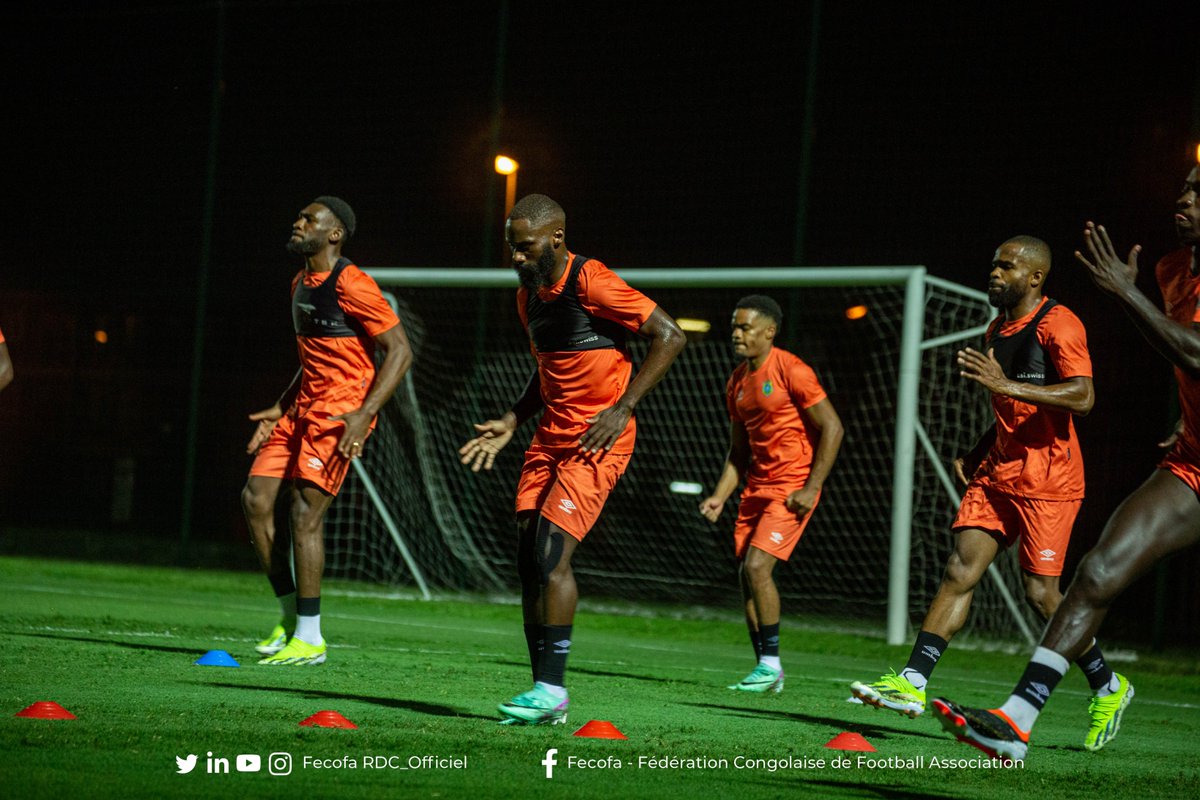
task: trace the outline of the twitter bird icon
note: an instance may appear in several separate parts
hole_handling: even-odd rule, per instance
[[[191,772],[195,767],[197,760],[197,755],[193,754],[189,754],[186,758],[175,757],[177,764],[177,774],[186,774]]]

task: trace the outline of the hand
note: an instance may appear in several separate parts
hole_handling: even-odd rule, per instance
[[[373,416],[360,409],[331,417],[330,420],[341,421],[345,424],[345,429],[338,443],[337,450],[344,458],[361,458],[364,441],[370,432],[370,426]]]
[[[270,408],[250,414],[249,419],[258,423],[246,449],[247,454],[256,454],[259,449],[270,437],[278,421],[283,415],[280,405],[276,404]]]
[[[625,430],[632,415],[632,410],[619,403],[602,411],[587,421],[591,427],[582,435],[578,444],[585,453],[591,453],[600,450],[608,450]]]
[[[1092,257],[1091,262],[1078,250],[1074,252],[1075,258],[1088,269],[1093,281],[1102,290],[1110,294],[1120,294],[1135,284],[1138,271],[1137,259],[1141,249],[1141,245],[1135,245],[1124,262],[1118,257],[1105,228],[1088,221],[1084,231],[1085,243]]]
[[[785,501],[785,507],[796,515],[797,521],[802,521],[813,509],[817,503],[820,491],[813,487],[807,486],[789,494]]]
[[[722,512],[725,502],[715,496],[711,496],[699,503],[699,511],[709,522],[716,523]]]
[[[967,474],[965,457],[955,458],[953,464],[955,476],[962,485],[968,485],[975,469],[971,470],[971,475]],[[974,467],[978,469],[978,463]]]
[[[994,356],[994,349],[989,349],[987,356],[968,347],[957,352],[957,359],[961,376],[978,383],[986,388],[994,394],[1006,394],[1009,382],[1001,366]]]
[[[1178,441],[1184,430],[1184,422],[1182,416],[1169,435],[1163,440],[1158,443],[1158,447],[1169,450],[1173,448]]]
[[[468,441],[459,451],[461,464],[470,464],[472,472],[477,472],[481,469],[491,470],[497,454],[510,442],[515,430],[506,420],[497,420],[493,419],[473,426],[480,435]]]

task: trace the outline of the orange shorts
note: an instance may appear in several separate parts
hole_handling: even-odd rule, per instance
[[[1185,454],[1181,452],[1182,447],[1176,446],[1163,460],[1158,467],[1167,470],[1178,478],[1194,492],[1200,495],[1200,466],[1194,460],[1187,458]]]
[[[333,414],[325,412],[296,418],[286,415],[278,421],[270,437],[260,448],[250,469],[250,475],[286,479],[302,480],[312,483],[331,495],[337,495],[349,468],[350,460],[336,450],[345,428],[344,422],[328,419]]]
[[[579,449],[545,448],[533,445],[526,452],[516,496],[516,512],[535,511],[581,542],[597,520],[607,498],[628,466],[632,454],[614,454],[605,452],[585,454]]]
[[[983,529],[994,534],[1003,547],[1009,547],[1020,538],[1019,561],[1022,569],[1035,575],[1060,576],[1074,522],[1083,500],[1049,500],[1019,497],[992,490],[973,482],[968,487],[951,528],[956,531],[969,528]]]
[[[751,545],[784,561],[788,560],[812,516],[812,511],[802,519],[798,520],[795,514],[786,508],[784,498],[759,495],[741,497],[734,533],[734,546],[736,558],[743,559]]]

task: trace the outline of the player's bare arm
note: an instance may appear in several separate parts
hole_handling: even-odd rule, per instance
[[[822,487],[832,468],[844,436],[844,427],[830,400],[827,398],[803,411],[809,423],[820,432],[820,437],[805,486],[789,494],[785,502],[786,507],[800,519],[808,515],[816,505]]]
[[[507,412],[499,419],[491,419],[473,426],[479,435],[470,440],[459,449],[460,460],[462,464],[468,464],[473,472],[492,469],[497,454],[510,442],[517,428],[543,406],[538,372],[535,370],[528,381],[522,394],[511,410]]]
[[[961,376],[980,384],[994,394],[1004,395],[1028,403],[1069,411],[1080,416],[1087,416],[1094,404],[1094,389],[1091,377],[1075,376],[1056,384],[1044,386],[1012,380],[1006,377],[992,349],[986,355],[970,348],[958,351],[957,358]]]
[[[11,383],[13,378],[13,369],[11,360],[9,356],[8,348],[6,343],[0,341],[0,391]]]
[[[970,451],[965,455],[955,459],[953,464],[955,475],[962,485],[967,485],[976,473],[996,439],[996,427],[993,423]]]
[[[639,330],[639,334],[651,340],[650,348],[643,364],[630,383],[625,393],[616,404],[587,420],[591,427],[580,438],[580,447],[586,453],[609,449],[625,429],[637,404],[645,394],[659,382],[685,345],[686,339],[682,331],[671,317],[660,308],[656,308]]]
[[[258,423],[246,449],[247,454],[255,454],[259,449],[269,438],[276,424],[293,404],[298,393],[302,377],[302,370],[298,370],[288,387],[273,406],[250,414],[248,419]]]
[[[709,521],[714,523],[718,520],[727,500],[736,489],[749,466],[750,458],[749,438],[743,423],[739,421],[731,421],[730,430],[730,448],[717,484],[712,494],[700,503],[699,508],[701,514]]]
[[[395,326],[374,337],[375,344],[385,352],[383,361],[378,368],[371,388],[359,409],[330,418],[344,422],[345,428],[338,445],[338,452],[345,457],[360,457],[365,438],[369,431],[371,422],[396,390],[412,363],[412,352],[402,323],[398,322]]]
[[[1088,222],[1084,230],[1085,244],[1092,258],[1085,257],[1080,251],[1075,251],[1075,257],[1089,272],[1093,280],[1100,289],[1119,301],[1131,318],[1135,325],[1157,351],[1185,372],[1193,376],[1200,376],[1200,332],[1195,325],[1188,327],[1171,320],[1135,286],[1138,269],[1137,261],[1141,246],[1136,244],[1123,262],[1118,255],[1104,226]]]

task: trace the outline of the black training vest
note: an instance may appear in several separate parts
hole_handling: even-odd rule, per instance
[[[615,322],[589,314],[582,305],[578,296],[578,276],[582,267],[589,259],[575,254],[572,259],[564,286],[558,297],[550,301],[541,301],[536,290],[527,290],[526,309],[529,334],[538,353],[584,351],[602,349],[625,349],[626,329]]]
[[[988,330],[985,347],[993,350],[996,359],[1009,379],[1041,386],[1052,385],[1062,382],[1049,355],[1037,338],[1037,329],[1041,321],[1050,310],[1057,305],[1056,301],[1048,298],[1033,319],[1018,331],[1007,337],[999,336],[998,332],[1003,322],[1003,318],[996,320]]]
[[[293,293],[291,309],[295,333],[299,336],[313,338],[334,337],[338,338],[355,337],[366,337],[366,331],[357,320],[346,315],[338,302],[336,286],[341,273],[351,262],[345,258],[339,258],[327,279],[315,287],[306,286],[302,278],[298,281]]]

